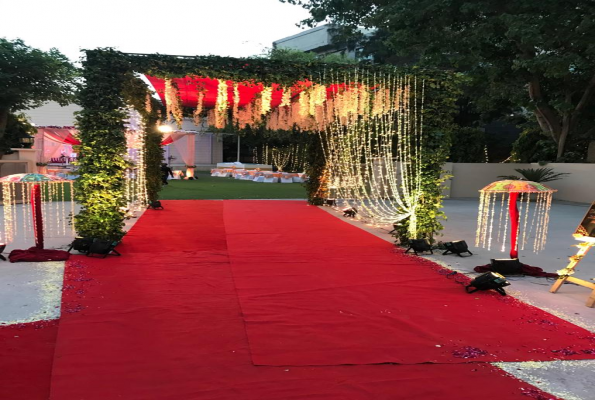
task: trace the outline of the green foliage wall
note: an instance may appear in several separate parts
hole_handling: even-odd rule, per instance
[[[325,156],[319,134],[308,134],[307,139],[308,140],[307,144],[308,148],[307,155],[307,166],[306,173],[310,179],[305,184],[308,196],[308,202],[313,205],[323,205],[327,196],[325,195],[328,190],[324,175],[326,163]]]
[[[153,127],[153,129],[147,131],[145,142],[145,156],[146,174],[147,192],[149,203],[158,200],[160,191],[162,187],[161,166],[163,158],[162,134],[160,133]]]
[[[79,94],[79,103],[83,108],[76,119],[82,144],[77,149],[79,156],[78,162],[80,175],[75,184],[75,197],[82,207],[80,212],[75,218],[75,226],[79,236],[118,240],[123,237],[125,199],[124,198],[124,172],[126,165],[123,155],[126,151],[125,129],[123,122],[125,115],[124,108],[125,104],[121,92],[123,84],[129,73],[129,66],[111,51],[89,51],[83,65],[86,85]]]

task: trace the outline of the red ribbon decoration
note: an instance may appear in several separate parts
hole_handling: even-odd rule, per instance
[[[517,201],[519,193],[515,192],[511,192],[509,199],[509,211],[511,222],[511,244],[510,259],[518,259],[518,244],[517,242],[519,226],[519,213],[517,205]]]
[[[38,184],[34,184],[31,190],[31,203],[33,218],[34,229],[36,248],[40,249],[44,249],[43,224],[42,210],[41,203],[41,186]]]

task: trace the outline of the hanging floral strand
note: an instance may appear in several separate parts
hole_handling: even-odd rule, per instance
[[[196,108],[193,113],[193,121],[196,126],[199,126],[201,123],[201,117],[203,110],[204,95],[205,96],[204,88],[200,87],[198,88],[197,97],[197,104]]]
[[[219,129],[221,129],[225,127],[227,123],[228,113],[228,86],[225,80],[218,80],[217,98],[215,108],[215,122],[214,126]]]
[[[266,114],[271,110],[271,106],[272,94],[273,88],[269,86],[265,87],[261,93],[262,102],[262,106],[260,111],[261,115],[265,115]]]
[[[175,121],[178,127],[181,128],[183,119],[183,111],[180,105],[179,96],[178,90],[174,84],[171,79],[165,79],[165,91],[164,95],[166,104],[166,120],[171,122],[171,117]]]
[[[233,87],[233,101],[232,118],[233,124],[237,125],[239,124],[238,117],[240,98],[239,86],[237,82],[234,82]]]

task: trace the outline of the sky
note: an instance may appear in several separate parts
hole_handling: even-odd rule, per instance
[[[282,3],[278,0],[98,0],[0,0],[0,8],[3,16],[0,25],[0,36],[10,40],[20,38],[29,46],[46,51],[54,46],[73,61],[78,61],[82,54],[80,50],[101,47],[113,47],[120,51],[134,53],[155,53],[179,55],[215,55],[241,57],[256,55],[271,47],[273,41],[299,33],[303,30],[295,24],[308,17],[308,12],[300,7]]]

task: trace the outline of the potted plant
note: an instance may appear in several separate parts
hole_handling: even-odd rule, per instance
[[[555,173],[553,168],[530,168],[526,169],[515,169],[522,177],[514,175],[509,175],[497,176],[500,178],[510,180],[524,180],[536,182],[541,183],[548,182],[561,179],[565,175],[569,175],[569,173]]]

